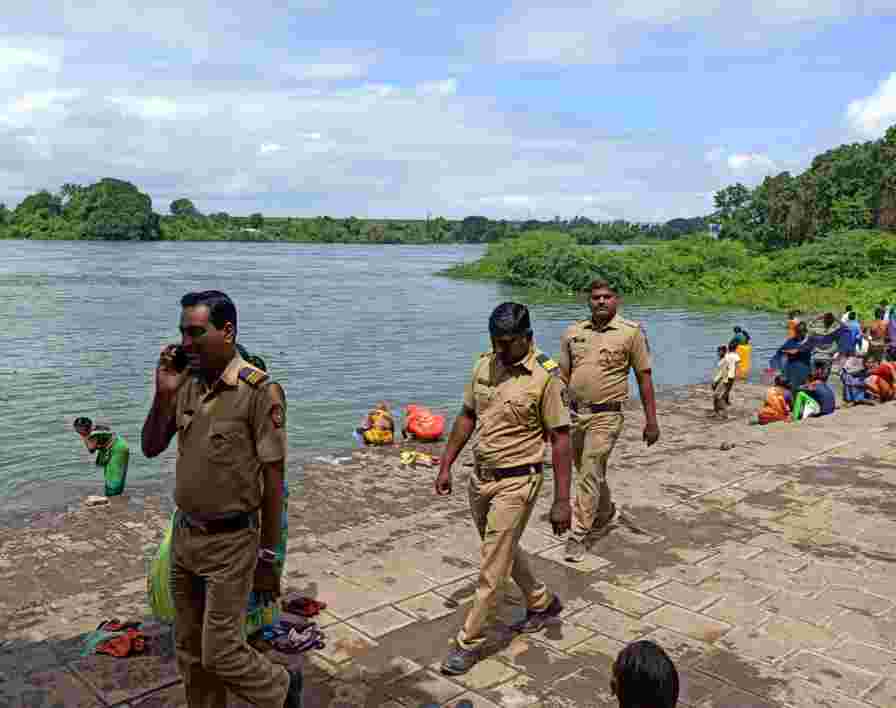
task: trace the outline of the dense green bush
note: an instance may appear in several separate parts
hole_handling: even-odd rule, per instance
[[[748,306],[766,310],[817,309],[854,304],[868,314],[881,299],[893,300],[896,289],[896,238],[875,231],[856,231],[839,234],[825,240],[776,252],[772,256],[752,255],[743,243],[695,236],[664,244],[630,247],[618,252],[577,245],[569,234],[534,231],[512,240],[491,244],[482,260],[447,270],[446,275],[499,280],[508,284],[551,292],[582,292],[594,278],[605,278],[627,296],[639,298],[685,299],[707,304]]]

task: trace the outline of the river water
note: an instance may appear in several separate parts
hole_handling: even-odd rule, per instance
[[[187,290],[218,289],[227,292],[238,304],[239,340],[251,351],[261,354],[288,394],[288,434],[295,455],[316,456],[353,446],[351,432],[370,404],[383,397],[395,406],[418,401],[450,416],[458,409],[464,384],[476,354],[488,348],[487,317],[496,304],[509,299],[528,300],[527,295],[497,284],[460,281],[434,276],[434,271],[480,256],[482,246],[379,246],[229,243],[133,243],[0,241],[0,515],[29,512],[78,500],[84,494],[102,494],[102,476],[71,427],[75,416],[86,415],[121,432],[132,446],[128,488],[157,486],[163,464],[173,459],[175,444],[159,458],[147,461],[139,451],[140,428],[151,401],[153,369],[161,343],[178,341],[179,299]],[[659,388],[706,381],[715,363],[714,347],[730,337],[732,324],[743,324],[754,337],[754,372],[783,338],[781,318],[752,312],[709,311],[627,304],[622,314],[643,321],[655,358],[654,376]],[[589,316],[584,302],[533,303],[531,313],[537,342],[545,352],[556,354],[561,332],[571,321]]]

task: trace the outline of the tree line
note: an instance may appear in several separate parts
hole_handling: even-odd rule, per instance
[[[877,229],[896,232],[896,124],[879,140],[842,145],[815,157],[807,170],[794,177],[787,171],[768,177],[752,190],[738,182],[715,193],[714,204],[716,211],[710,218],[721,226],[720,237],[740,240],[755,248],[768,250],[801,244],[851,229]]]
[[[12,211],[0,203],[0,237],[29,239],[116,240],[139,241],[176,240],[218,240],[406,244],[441,243],[490,243],[535,230],[545,229],[566,232],[581,244],[624,243],[672,239],[706,229],[705,218],[675,219],[664,224],[644,224],[625,221],[595,222],[583,217],[545,221],[533,219],[522,221],[492,220],[482,216],[469,216],[458,221],[439,217],[414,220],[341,218],[322,216],[309,218],[267,217],[260,213],[237,217],[223,212],[203,214],[188,197],[172,200],[166,216],[153,212],[151,198],[130,182],[106,177],[91,185],[63,184],[58,194],[43,190],[25,197]]]

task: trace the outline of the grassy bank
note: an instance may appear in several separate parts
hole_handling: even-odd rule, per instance
[[[858,230],[836,234],[822,240],[768,254],[753,253],[742,242],[712,239],[707,235],[699,235],[664,244],[634,247],[618,252],[579,246],[569,235],[547,231],[532,232],[512,240],[491,244],[482,259],[444,271],[445,276],[491,280],[557,294],[582,291],[594,277],[601,276],[616,284],[626,296],[644,300],[661,299],[716,306],[735,306],[769,311],[841,309],[851,303],[863,317],[872,316],[874,305],[884,299],[892,302],[896,297],[896,236],[878,231]]]

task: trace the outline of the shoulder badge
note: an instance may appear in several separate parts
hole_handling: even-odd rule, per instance
[[[244,381],[254,387],[257,387],[269,379],[269,374],[251,366],[247,366],[240,369],[238,376],[239,379]]]
[[[537,354],[536,360],[543,369],[553,376],[560,376],[560,369],[558,363],[543,353]]]
[[[634,328],[641,328],[641,324],[639,322],[619,317],[619,321],[625,325]]]

